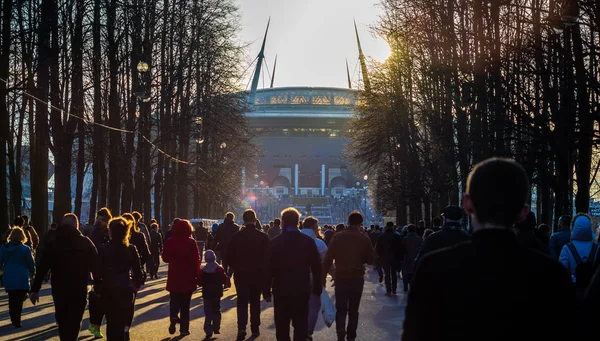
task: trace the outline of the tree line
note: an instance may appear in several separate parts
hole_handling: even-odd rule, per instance
[[[6,186],[0,186],[0,224],[2,230],[12,218],[30,209],[33,223],[45,230],[48,225],[48,179],[53,178],[53,220],[59,221],[63,214],[69,212],[93,218],[97,209],[104,206],[123,212],[138,210],[164,224],[175,217],[209,217],[238,202],[241,173],[231,163],[249,163],[256,153],[256,147],[251,143],[244,115],[246,104],[238,86],[243,75],[243,47],[238,43],[239,19],[238,8],[233,0],[2,0],[0,69],[0,179],[7,179]],[[31,187],[30,201],[24,197],[23,183]]]
[[[364,105],[357,108],[356,118],[351,122],[353,132],[346,152],[354,167],[376,179],[372,186],[378,211],[395,211],[399,223],[424,219],[428,221],[447,205],[460,203],[460,193],[465,192],[466,178],[474,164],[493,156],[514,158],[524,166],[532,182],[538,219],[548,224],[566,212],[588,212],[591,198],[597,195],[599,162],[597,145],[600,95],[598,46],[600,41],[600,3],[596,1],[563,0],[381,0],[382,15],[372,29],[390,44],[393,55],[383,63],[372,62],[370,69],[370,89],[359,94]]]

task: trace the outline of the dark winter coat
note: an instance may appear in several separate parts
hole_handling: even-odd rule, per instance
[[[378,240],[382,234],[383,233],[379,230],[373,230],[369,235],[373,248],[375,248]]]
[[[202,287],[202,293],[204,299],[214,299],[223,297],[224,287],[230,287],[230,282],[229,278],[226,274],[222,266],[218,266],[215,271],[211,272],[205,270],[201,270],[198,279],[198,286]]]
[[[291,228],[288,230],[284,228],[281,234],[269,242],[267,261],[267,279],[269,287],[272,288],[273,295],[283,297],[296,297],[309,296],[311,292],[316,295],[320,295],[322,290],[321,273],[321,261],[316,244],[312,238],[302,233],[296,228]],[[311,272],[313,277],[312,286],[310,282]],[[270,296],[267,292],[267,297]]]
[[[526,247],[540,252],[549,256],[551,255],[548,245],[546,245],[539,240],[535,233],[535,230],[527,228],[528,229],[520,229],[517,237],[517,241]]]
[[[550,254],[553,258],[558,259],[564,246],[565,245],[570,242],[571,238],[571,232],[569,227],[565,227],[552,234],[549,241],[549,248]]]
[[[224,222],[217,227],[215,238],[215,242],[217,246],[217,250],[220,251],[222,258],[225,258],[228,250],[229,243],[234,234],[240,230],[239,225],[235,224],[232,219],[226,218]]]
[[[94,279],[94,284],[97,289],[114,289],[127,288],[132,289],[134,288],[139,289],[143,284],[143,278],[140,260],[136,247],[133,245],[125,246],[119,241],[113,240],[99,249],[97,268],[97,275]]]
[[[403,341],[423,341],[452,340],[473,341],[477,340],[502,341],[515,339],[524,340],[571,340],[570,333],[572,329],[571,317],[574,310],[575,299],[568,274],[557,261],[519,244],[512,230],[489,229],[475,232],[471,242],[467,242],[427,254],[421,261],[413,280],[413,285],[409,294],[405,315]],[[548,320],[555,321],[560,316],[560,323],[549,324]]]
[[[52,272],[51,280],[52,290],[53,293],[70,295],[80,294],[85,295],[87,291],[88,280],[90,272],[95,276],[97,261],[97,251],[91,240],[81,234],[79,230],[69,226],[61,226],[57,228],[55,241],[48,243],[40,258],[36,275],[32,287],[32,292],[38,292],[49,270]]]
[[[404,253],[405,254],[404,261],[404,265],[403,270],[407,273],[414,273],[415,269],[415,262],[420,250],[423,243],[423,239],[414,232],[409,234],[403,239]]]
[[[155,253],[159,254],[162,252],[163,244],[162,238],[158,231],[154,230],[150,230],[150,251],[153,255]]]
[[[207,228],[202,227],[196,230],[196,239],[198,242],[202,242],[206,243],[208,234]]]
[[[444,248],[453,246],[466,241],[470,240],[470,236],[465,233],[459,226],[447,225],[443,227],[442,226],[441,230],[433,234],[427,238],[424,242],[419,254],[417,262],[430,252],[436,251]]]
[[[375,251],[377,256],[378,263],[382,265],[391,265],[398,266],[400,261],[399,256],[403,250],[402,239],[399,235],[397,235],[392,229],[388,230],[379,237],[375,247]]]
[[[226,256],[225,263],[231,266],[235,274],[235,279],[236,283],[243,283],[253,284],[259,288],[264,292],[266,289],[266,271],[265,267],[266,263],[269,244],[269,240],[266,234],[256,229],[254,225],[249,225],[233,235],[229,244],[229,251]]]
[[[355,228],[349,228],[335,233],[328,247],[324,262],[323,277],[324,279],[332,264],[335,260],[335,279],[363,279],[365,271],[365,264],[373,264],[374,260],[374,251],[372,247],[370,239]]]
[[[130,244],[135,246],[138,252],[140,259],[141,265],[144,266],[150,258],[150,252],[148,244],[145,235],[141,232],[136,232],[132,230],[130,238]]]
[[[175,224],[172,235],[165,243],[162,256],[163,261],[169,264],[166,290],[170,292],[181,293],[186,293],[193,292],[197,286],[197,281],[200,271],[200,258],[198,246],[195,240],[191,236],[191,228],[184,220]]]

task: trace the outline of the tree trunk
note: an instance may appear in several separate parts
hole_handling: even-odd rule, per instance
[[[71,112],[80,117],[84,117],[84,101],[83,78],[83,18],[85,14],[85,0],[76,0],[76,11],[74,31],[72,39],[72,93]],[[75,197],[74,212],[81,220],[81,214],[85,168],[85,126],[83,120],[78,120],[78,147],[76,175],[76,184]]]
[[[47,103],[36,102],[35,131],[33,138],[34,153],[31,156],[32,165],[31,172],[31,224],[39,227],[38,231],[42,233],[47,230],[48,222],[48,145],[49,141],[48,110]],[[47,102],[49,91],[49,66],[51,54],[50,47],[50,32],[53,21],[53,17],[56,17],[55,6],[53,0],[42,0],[41,6],[40,23],[38,30],[38,54],[37,77],[37,98]]]
[[[117,211],[120,207],[120,202],[122,182],[122,169],[123,161],[121,156],[122,146],[121,135],[120,131],[116,130],[121,128],[121,121],[118,88],[119,64],[118,58],[119,46],[115,33],[117,22],[116,12],[117,0],[109,0],[107,6],[106,17],[108,50],[109,68],[109,125],[114,128],[110,130],[109,137],[109,146],[108,165],[109,175],[108,186],[109,190],[108,195],[108,207],[112,210]],[[130,160],[125,160],[125,162],[130,162]]]
[[[2,3],[3,10],[2,15],[2,45],[0,53],[0,145],[0,184],[1,182],[0,191],[0,231],[4,231],[9,222],[8,219],[8,213],[7,188],[6,184],[7,178],[7,159],[6,148],[8,140],[11,139],[9,127],[9,117],[7,101],[7,82],[9,77],[10,57],[11,27],[13,0],[3,0]],[[20,206],[20,199],[18,204]]]

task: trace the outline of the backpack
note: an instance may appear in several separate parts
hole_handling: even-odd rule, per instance
[[[587,262],[583,262],[574,244],[570,242],[567,245],[576,262],[575,276],[576,280],[575,284],[576,288],[587,288],[595,272],[596,260],[596,256],[598,245],[594,243],[586,261]]]

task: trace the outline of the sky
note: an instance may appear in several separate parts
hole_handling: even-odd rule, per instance
[[[377,5],[380,0],[237,0],[240,7],[242,30],[240,34],[241,41],[250,44],[247,51],[251,62],[259,52],[269,16],[271,20],[265,51],[265,58],[271,73],[276,54],[278,59],[274,87],[293,86],[326,86],[347,88],[347,81],[345,61],[347,58],[352,80],[356,82],[359,76],[358,59],[358,51],[352,19],[356,21],[364,55],[379,61],[385,60],[390,53],[387,43],[381,38],[373,35],[370,27],[376,23],[381,10]],[[266,73],[263,86],[269,87],[270,82]],[[246,84],[253,73],[250,70],[247,74]],[[258,87],[263,88],[262,76]]]

